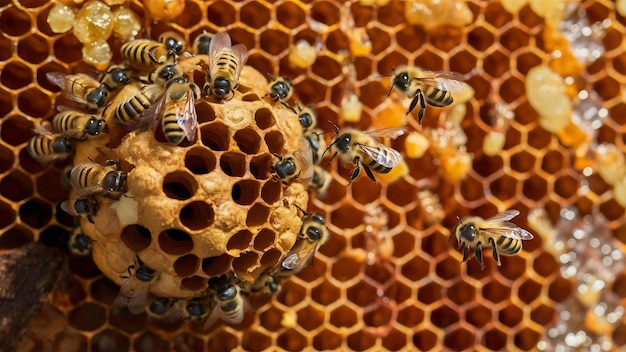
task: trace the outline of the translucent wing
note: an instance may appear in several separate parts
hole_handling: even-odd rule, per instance
[[[506,211],[486,220],[484,225],[479,229],[487,232],[498,235],[511,238],[516,238],[524,240],[529,240],[535,237],[528,231],[519,227],[515,224],[509,221],[521,213],[518,210],[512,209]]]
[[[141,283],[139,287],[135,291],[134,295],[130,299],[128,303],[128,310],[133,314],[140,314],[145,311],[148,306],[149,302],[149,284],[145,283]]]
[[[52,136],[54,135],[52,131],[51,130],[51,126],[49,122],[46,121],[41,124],[36,126],[33,130],[35,134],[43,136]]]
[[[415,79],[420,81],[425,84],[432,86],[441,90],[449,91],[454,92],[459,92],[463,90],[463,86],[460,81],[465,80],[464,76],[459,73],[455,72],[441,71],[422,71],[419,77]]]
[[[367,134],[375,138],[389,138],[394,139],[401,135],[402,135],[409,129],[406,127],[391,127],[393,128],[388,128],[377,130],[364,132]]]
[[[514,209],[510,209],[494,216],[485,221],[491,223],[489,222],[500,223],[506,221],[508,221],[519,215],[520,213],[519,211]]]
[[[239,79],[240,74],[248,58],[248,51],[244,44],[238,44],[234,46],[231,49],[235,55],[239,58],[239,63],[236,68],[234,79],[236,81],[240,80]]]
[[[196,137],[197,119],[197,113],[195,107],[195,96],[191,90],[191,89],[185,93],[184,99],[185,103],[183,108],[177,107],[176,111],[177,121],[179,126],[184,132],[186,137],[190,142],[194,141]]]
[[[281,266],[286,269],[288,270],[292,270],[296,268],[298,264],[298,255],[299,254],[295,253],[290,255],[282,261]]]
[[[70,199],[68,200],[66,200],[61,203],[61,209],[67,213],[68,214],[73,216],[77,216],[79,215],[75,210],[74,205],[73,207],[74,202]]]
[[[379,164],[389,168],[392,168],[398,164],[402,160],[402,156],[394,149],[383,146],[382,144],[377,147],[368,146],[368,145],[359,144],[358,146],[362,149],[365,154],[369,156],[375,161]]]
[[[225,48],[231,48],[232,44],[230,37],[227,33],[223,32],[219,32],[214,35],[209,45],[209,71],[212,72],[213,70],[213,65],[217,60],[221,52]]]
[[[138,118],[129,121],[126,127],[130,130],[145,130],[154,127],[160,120],[167,96],[166,92],[160,92],[161,88],[159,85],[153,84],[142,87],[141,93],[152,100],[154,97],[158,96],[153,104],[140,114]]]
[[[46,77],[50,83],[51,83],[63,89],[64,88],[65,78],[66,74],[59,72],[48,72],[47,74],[46,72]]]

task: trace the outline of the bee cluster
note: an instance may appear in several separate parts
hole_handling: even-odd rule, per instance
[[[228,33],[200,34],[187,52],[182,40],[169,31],[158,40],[135,39],[121,46],[124,63],[109,66],[97,80],[86,74],[47,73],[47,77],[74,106],[59,108],[51,123],[46,122],[37,127],[27,149],[32,158],[44,163],[73,155],[74,165],[68,175],[72,195],[60,207],[68,213],[79,217],[80,225],[70,237],[70,250],[77,255],[91,254],[102,272],[121,287],[114,305],[127,307],[134,315],[146,311],[150,316],[172,320],[202,321],[207,329],[219,318],[230,324],[240,324],[249,307],[247,296],[276,294],[282,280],[296,274],[310,263],[317,250],[330,236],[321,214],[306,212],[310,192],[323,194],[331,178],[318,164],[326,146],[313,109],[289,103],[294,87],[287,77],[274,77],[270,83],[258,72],[245,65],[248,53],[244,45],[232,45]]]

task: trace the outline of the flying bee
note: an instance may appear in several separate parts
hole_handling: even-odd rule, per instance
[[[432,106],[437,107],[444,107],[450,105],[453,101],[452,92],[460,92],[463,88],[461,81],[465,78],[460,74],[455,72],[433,71],[428,71],[412,66],[402,66],[393,72],[391,81],[392,83],[388,96],[394,87],[407,97],[412,99],[407,114],[413,111],[419,102],[420,108],[418,113],[419,123],[422,121],[427,103]]]
[[[134,124],[132,126],[139,129],[152,126],[160,120],[163,132],[168,142],[178,146],[185,137],[191,142],[195,141],[197,124],[197,116],[195,106],[195,102],[198,98],[200,94],[200,89],[196,84],[181,76],[168,81],[165,86],[165,92],[159,100],[145,112],[144,116]]]
[[[313,169],[313,175],[311,178],[309,185],[309,189],[313,191],[320,197],[324,197],[332,181],[332,177],[328,171],[316,164]]]
[[[104,166],[92,161],[76,165],[72,170],[70,176],[70,183],[77,193],[77,198],[89,197],[98,194],[114,199],[119,199],[127,190],[127,183],[126,185],[127,176],[126,172],[120,171],[120,165],[119,160],[107,160]],[[117,166],[117,170],[110,166],[114,164]]]
[[[117,95],[126,99],[121,101],[119,104],[115,103],[107,106],[102,116],[107,116],[107,112],[109,108],[114,108],[113,120],[118,124],[126,127],[132,130],[143,124],[142,120],[145,115],[144,112],[154,104],[164,91],[160,85],[154,84],[144,86],[139,89],[131,85],[126,87],[128,91],[124,89]]]
[[[159,41],[155,41],[150,39],[136,39],[122,45],[121,52],[123,58],[127,60],[132,67],[139,69],[148,69],[163,64],[167,60],[180,54],[184,48],[183,42],[178,36],[171,32],[162,34]]]
[[[81,256],[85,256],[90,254],[92,249],[91,244],[93,240],[83,233],[80,227],[77,227],[72,233],[69,240],[68,245],[70,250],[73,254]]]
[[[136,263],[131,265],[127,268],[128,276],[121,275],[120,278],[125,279],[123,283],[121,284],[119,293],[113,303],[114,306],[121,307],[126,306],[132,314],[140,314],[145,311],[149,304],[149,286],[155,279],[155,275],[156,271],[144,264],[138,256],[136,258]]]
[[[108,96],[108,92],[104,89],[100,87],[101,83],[89,76],[81,73],[77,74],[65,74],[58,72],[49,72],[45,74],[49,81],[61,88],[61,91],[65,97],[80,104],[84,105],[91,110],[95,110],[101,107],[106,103]]]
[[[64,211],[70,215],[75,216],[79,216],[87,218],[89,222],[94,223],[92,216],[96,216],[99,206],[96,200],[89,197],[84,198],[71,198],[61,203],[61,207]]]
[[[313,176],[313,153],[311,149],[311,145],[305,140],[301,140],[301,148],[295,151],[292,155],[285,157],[277,154],[276,156],[278,160],[274,165],[274,169],[279,178],[284,182],[287,183],[297,179],[307,181]]]
[[[65,137],[54,134],[40,125],[34,130],[36,134],[30,138],[26,147],[27,151],[32,158],[40,162],[49,162],[61,158],[66,158],[72,149],[70,141]]]
[[[304,134],[304,139],[310,144],[312,155],[312,160],[313,164],[317,165],[321,159],[324,151],[327,145],[325,139],[321,136],[323,136],[323,131],[317,128],[312,130],[308,133]]]
[[[231,39],[227,33],[221,32],[213,36],[209,45],[209,63],[207,73],[206,82],[203,88],[203,92],[205,96],[213,96],[220,101],[227,99],[227,97],[232,98],[237,87],[240,74],[248,58],[248,53],[247,49],[243,44],[239,44],[232,46]]]
[[[192,46],[192,50],[195,55],[209,55],[210,45],[213,35],[205,30],[195,38]]]
[[[405,127],[395,128],[389,128],[378,130],[365,132],[352,128],[344,128],[340,129],[335,125],[335,132],[337,136],[324,152],[324,155],[331,147],[334,152],[329,162],[329,164],[339,152],[340,159],[344,165],[353,163],[355,166],[350,180],[350,184],[360,175],[361,165],[370,179],[375,182],[375,179],[372,171],[383,174],[388,172],[402,160],[402,156],[395,150],[385,146],[375,139],[387,137],[394,139],[405,133],[407,129]]]
[[[272,80],[269,84],[269,90],[265,96],[269,95],[273,101],[277,101],[286,102],[290,98],[293,93],[293,85],[290,79],[286,76],[276,77],[269,73],[267,73]]]
[[[97,136],[101,133],[108,133],[108,128],[104,119],[92,114],[88,114],[77,111],[67,110],[59,112],[55,115],[52,121],[52,128],[63,137],[68,139],[83,140],[88,138]]]
[[[311,263],[315,254],[318,250],[329,238],[329,232],[326,226],[325,220],[323,216],[319,214],[310,214],[298,207],[304,213],[302,225],[298,239],[277,268],[274,269],[270,274],[275,277],[280,278],[295,275]]]
[[[225,274],[218,277],[214,277],[209,280],[209,292],[214,304],[213,308],[209,316],[205,322],[204,328],[207,329],[215,323],[218,318],[228,324],[235,325],[242,323],[246,311],[250,310],[249,303],[243,296],[239,284],[235,282],[235,278]]]
[[[131,81],[127,73],[129,71],[124,67],[120,65],[111,65],[102,75],[99,80],[100,84],[100,89],[103,89],[109,93],[113,92],[122,86],[129,84]]]
[[[283,101],[282,104],[297,115],[301,126],[302,126],[303,134],[307,134],[311,130],[317,125],[317,117],[314,111],[307,107],[301,107],[299,102],[296,102],[295,108],[290,106]]]
[[[465,244],[463,255],[463,261],[468,260],[469,247],[475,247],[475,255],[482,269],[486,268],[484,267],[482,246],[491,246],[494,259],[499,267],[501,266],[500,255],[510,256],[519,253],[522,248],[522,240],[532,240],[534,237],[530,232],[508,221],[520,214],[519,210],[508,210],[504,212],[486,220],[476,216],[465,218],[458,223],[450,233],[449,242],[454,235],[458,243],[458,248]]]

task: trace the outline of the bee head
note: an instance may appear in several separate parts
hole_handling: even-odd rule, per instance
[[[117,68],[113,68],[108,72],[115,83],[126,85],[127,84],[131,81],[127,74],[125,69]]]
[[[476,226],[472,223],[467,223],[469,224],[461,225],[460,230],[460,238],[469,242],[475,241],[477,233],[477,229]]]
[[[87,122],[84,131],[88,134],[94,136],[98,135],[99,133],[104,131],[104,132],[108,131],[108,128],[106,124],[105,120],[97,118],[96,116],[92,115]]]
[[[181,53],[183,49],[183,43],[179,40],[173,37],[167,37],[169,38],[165,38],[163,42],[167,50],[172,51],[177,54]]]
[[[300,123],[304,131],[313,125],[313,118],[310,112],[308,110],[298,116],[299,120]]]
[[[69,153],[71,150],[71,146],[69,142],[66,138],[60,137],[59,137],[54,140],[53,145],[53,149],[55,153]]]
[[[297,171],[297,166],[294,161],[293,157],[288,157],[281,161],[277,162],[275,166],[275,170],[278,175],[281,179],[284,179],[291,175],[294,175]]]
[[[409,88],[410,80],[408,72],[404,71],[394,76],[392,84],[392,89],[395,85],[399,90],[403,91],[407,90]]]
[[[226,301],[231,300],[237,296],[238,292],[238,291],[235,286],[229,283],[226,286],[221,288],[217,290],[216,295],[217,293],[217,298],[222,301]]]
[[[273,93],[273,95],[277,96],[278,99],[284,99],[288,97],[290,91],[292,86],[291,82],[288,78],[284,77],[282,78],[285,80],[280,80],[272,84],[271,89]]]
[[[108,95],[107,91],[100,87],[95,89],[88,93],[86,97],[85,97],[87,102],[92,103],[98,106],[98,107],[102,107],[106,102]]]
[[[102,188],[110,192],[120,191],[125,190],[127,176],[125,172],[109,171],[103,180],[102,184]]]
[[[211,36],[205,33],[201,34],[196,40],[196,44],[195,49],[197,54],[208,54],[211,41]]]
[[[338,136],[333,144],[335,144],[339,150],[343,151],[341,152],[346,152],[350,147],[352,143],[352,134],[348,133],[345,133],[344,135]]]
[[[175,64],[169,64],[160,69],[157,73],[157,77],[165,81],[168,81],[178,74],[178,70]]]

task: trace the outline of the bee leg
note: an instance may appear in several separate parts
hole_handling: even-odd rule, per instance
[[[417,94],[421,97],[420,100],[420,109],[418,113],[418,121],[420,125],[421,125],[424,115],[426,106],[425,104],[425,100],[423,94],[421,90],[420,91],[419,89]]]
[[[160,63],[157,58],[153,55],[151,51],[148,51],[147,54],[149,58],[152,62],[156,64],[160,64]]]
[[[467,260],[469,254],[469,250],[467,246],[464,249],[463,253],[463,257],[462,262],[468,261]]]
[[[478,242],[475,249],[475,255],[481,266],[481,270],[484,270],[485,266],[483,260],[483,253],[482,249],[481,242]]]
[[[498,266],[502,266],[501,265],[499,254],[497,250],[496,244],[493,238],[489,238],[489,241],[492,247],[492,251],[493,257],[495,260]]]
[[[406,114],[408,115],[410,113],[414,110],[417,105],[417,103],[421,100],[422,94],[421,95],[421,90],[418,89],[418,90],[415,96],[412,101]]]
[[[352,175],[349,183],[351,184],[358,176],[360,174],[360,170],[361,166],[360,157],[357,156],[354,160],[355,167],[352,173]]]
[[[376,183],[375,177],[371,171],[368,166],[364,165],[363,166],[365,171],[368,176],[372,181]]]
[[[95,224],[91,215],[87,215],[87,218],[90,223]]]

